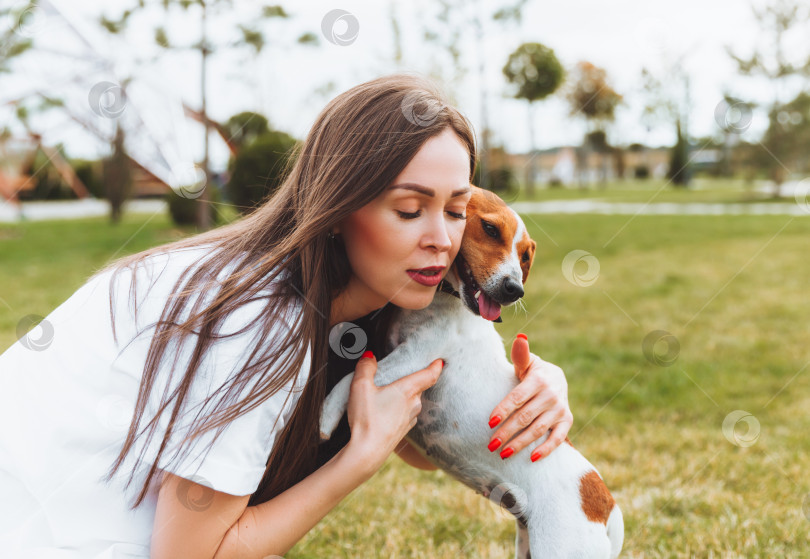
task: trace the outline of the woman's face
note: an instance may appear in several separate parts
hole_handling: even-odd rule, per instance
[[[428,140],[386,191],[345,219],[334,232],[342,234],[353,274],[346,292],[349,306],[370,312],[390,302],[402,308],[421,309],[430,304],[437,289],[436,285],[424,285],[407,272],[428,267],[443,266],[438,275],[444,278],[459,250],[465,227],[466,206],[471,196],[469,181],[469,152],[452,128],[448,129]]]

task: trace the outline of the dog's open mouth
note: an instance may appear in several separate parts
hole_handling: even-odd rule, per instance
[[[475,313],[490,321],[495,321],[500,317],[501,305],[486,294],[478,284],[473,276],[472,271],[464,258],[458,253],[456,260],[456,267],[459,277],[464,285],[463,294],[465,304]]]

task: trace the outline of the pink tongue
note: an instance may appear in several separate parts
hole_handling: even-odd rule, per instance
[[[493,321],[499,317],[501,308],[499,304],[490,298],[482,291],[478,299],[479,312],[482,317],[488,320]]]

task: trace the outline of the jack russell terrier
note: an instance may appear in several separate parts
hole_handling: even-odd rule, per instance
[[[415,425],[405,438],[432,463],[477,492],[493,500],[516,517],[516,559],[617,558],[623,545],[624,529],[622,513],[594,466],[567,441],[537,463],[527,460],[532,450],[547,439],[549,433],[507,461],[485,450],[492,433],[486,424],[491,411],[519,383],[512,364],[508,361],[501,338],[491,321],[500,321],[500,308],[521,299],[536,249],[520,217],[495,194],[472,185],[473,194],[467,208],[467,222],[459,253],[429,306],[420,310],[401,309],[393,322],[387,344],[388,355],[378,363],[374,384],[383,387],[421,368],[423,364],[442,357],[446,363],[435,385],[422,392],[422,407]],[[354,373],[343,378],[326,398],[323,406],[320,426],[322,439],[329,439],[346,409]]]

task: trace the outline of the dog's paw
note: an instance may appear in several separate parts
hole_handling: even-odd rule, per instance
[[[325,441],[330,439],[335,430],[337,426],[337,422],[331,421],[329,412],[322,413],[322,416],[319,427],[320,433],[320,437],[321,441]]]

